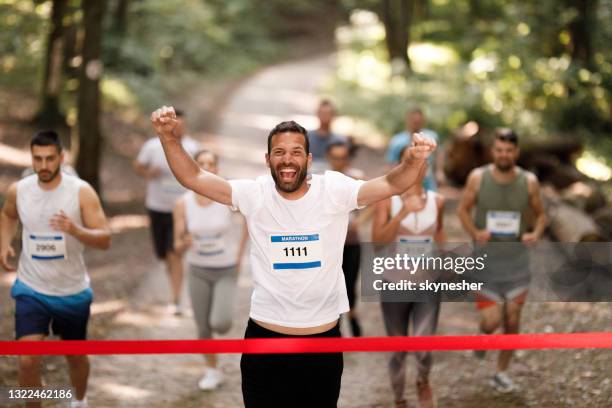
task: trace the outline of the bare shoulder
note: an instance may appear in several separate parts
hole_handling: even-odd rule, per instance
[[[485,166],[481,166],[483,167],[478,167],[472,170],[469,174],[467,178],[466,185],[466,187],[474,190],[478,190],[483,174],[487,167]]]
[[[79,198],[82,204],[86,204],[96,202],[96,203],[100,201],[97,193],[93,187],[87,182],[83,181],[79,189]]]

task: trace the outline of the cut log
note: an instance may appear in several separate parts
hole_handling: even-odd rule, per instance
[[[606,239],[602,231],[592,218],[583,211],[565,202],[552,186],[548,185],[542,188],[545,210],[549,220],[549,229],[554,238],[561,242],[604,242]]]
[[[608,205],[598,210],[593,214],[593,218],[596,223],[600,228],[605,236],[610,240],[612,240],[612,204],[608,204]]]
[[[563,190],[561,192],[561,196],[567,203],[584,211],[587,213],[591,214],[606,205],[606,198],[596,183],[575,182]]]

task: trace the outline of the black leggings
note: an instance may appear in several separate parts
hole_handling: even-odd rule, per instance
[[[356,296],[356,284],[360,267],[361,249],[360,244],[348,244],[344,246],[342,267],[344,274],[349,304],[351,310],[354,308]]]
[[[242,389],[244,403],[246,408],[284,408],[288,407],[305,408],[335,408],[339,397],[343,367],[343,353],[332,353],[312,354],[243,354],[241,359]],[[313,335],[297,336],[287,335],[271,331],[256,324],[253,320],[249,320],[245,334],[245,338],[252,338],[341,337],[339,325],[326,332]]]

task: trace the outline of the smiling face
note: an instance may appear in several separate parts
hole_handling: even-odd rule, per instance
[[[39,145],[33,145],[31,149],[33,170],[38,176],[39,181],[42,183],[50,183],[57,177],[60,171],[63,158],[63,153],[54,145],[43,146]]]
[[[305,137],[302,133],[289,131],[276,134],[271,139],[270,153],[266,155],[266,161],[270,169],[271,174],[279,191],[286,193],[293,193],[300,189],[305,181],[308,167],[312,159],[311,155],[306,153]]]

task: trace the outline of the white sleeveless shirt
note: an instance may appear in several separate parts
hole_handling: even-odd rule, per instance
[[[184,195],[186,224],[188,232],[192,235],[193,242],[192,246],[187,252],[186,259],[189,264],[203,267],[224,268],[236,265],[237,259],[238,242],[231,239],[230,233],[233,226],[232,221],[232,212],[227,206],[214,202],[204,206],[199,204],[195,193],[189,191]]]
[[[436,200],[437,193],[428,190],[426,194],[426,203],[424,208],[417,212],[410,212],[400,223],[400,227],[396,241],[399,242],[432,242],[436,227],[438,216],[438,208]],[[391,200],[391,215],[392,217],[399,213],[403,205],[403,199],[399,196],[392,196]]]
[[[22,227],[22,248],[18,268],[18,279],[34,290],[43,294],[57,296],[66,296],[75,294],[89,287],[90,281],[83,258],[84,244],[69,234],[53,230],[50,225],[51,218],[61,210],[76,224],[82,226],[79,196],[80,188],[85,185],[84,181],[76,177],[63,173],[61,183],[54,189],[46,192],[38,185],[38,176],[34,174],[17,182],[17,208]]]

